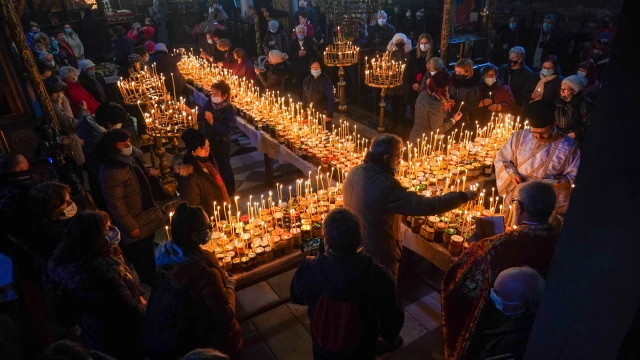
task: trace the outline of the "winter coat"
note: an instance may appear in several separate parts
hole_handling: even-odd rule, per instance
[[[333,90],[333,85],[329,77],[326,74],[322,73],[316,78],[312,75],[307,76],[303,83],[303,108],[306,109],[312,104],[314,109],[325,114],[326,117],[331,118],[333,117],[333,112],[336,111],[336,105]]]
[[[65,154],[71,156],[77,165],[81,165],[85,163],[86,159],[85,155],[84,155],[82,142],[77,134],[78,121],[74,117],[69,102],[64,95],[61,102],[52,102],[52,106],[57,117],[60,125],[61,134],[68,137],[69,150],[65,149]],[[88,115],[86,110],[82,109],[77,109],[76,111],[79,116],[83,116]]]
[[[405,64],[407,63],[407,57],[408,53],[406,53],[404,49],[394,49],[391,53],[389,57],[390,61],[395,61],[396,63]],[[404,98],[406,91],[406,87],[404,83],[400,85],[392,88],[386,88],[386,95],[391,96],[401,96]],[[407,79],[406,68],[402,78]]]
[[[478,85],[482,77],[480,73],[479,69],[474,69],[472,77],[461,80],[457,80],[454,75],[452,75],[449,90],[449,98],[455,101],[448,116],[452,117],[458,111],[458,107],[463,114],[462,121],[472,122],[474,118],[474,114],[479,102],[479,96]],[[464,103],[460,109],[461,102],[465,102]],[[469,122],[467,125],[471,125]]]
[[[560,90],[562,81],[564,78],[559,75],[557,77],[551,80],[544,83],[544,87],[543,91],[542,100],[548,100],[556,102],[556,103],[560,101]],[[531,79],[528,87],[526,91],[528,95],[527,96],[527,102],[530,102],[532,93],[536,90],[536,86],[537,86],[540,80],[540,74],[538,71]]]
[[[280,28],[276,33],[272,33],[271,31],[267,31],[262,43],[265,55],[268,55],[269,51],[274,50],[278,50],[284,53],[289,54],[289,38],[287,34],[284,30]]]
[[[511,318],[499,328],[485,331],[482,334],[485,346],[480,356],[481,360],[500,356],[506,354],[511,354],[513,359],[523,359],[528,340],[536,315],[535,313],[519,316],[520,317]]]
[[[215,209],[214,202],[218,204],[231,201],[226,193],[226,189],[218,185],[223,183],[219,171],[215,166],[215,162],[207,164],[207,172],[202,169],[198,169],[199,164],[194,166],[193,161],[185,164],[185,154],[180,154],[174,157],[172,166],[178,182],[178,190],[180,194],[180,199],[187,202],[192,206],[199,206],[203,208],[209,216],[214,216]]]
[[[213,254],[205,251],[190,254],[186,253],[177,245],[170,241],[159,246],[156,251],[157,277],[148,304],[144,330],[144,341],[151,355],[151,359],[175,359],[197,348],[214,348],[232,356],[237,355],[242,345],[242,331],[235,317],[236,302],[234,288],[225,286],[228,280],[226,272],[221,268]],[[189,306],[182,310],[187,313],[181,321],[192,322],[185,330],[192,332],[186,336],[187,342],[175,344],[172,353],[154,354],[153,347],[158,339],[154,339],[154,335],[165,331],[152,316],[157,313],[164,313],[168,318],[176,314],[166,313],[165,309],[160,308],[161,301],[155,302],[156,298],[167,296],[165,286],[161,286],[160,282],[167,284],[174,290],[186,295],[184,302]]]
[[[309,7],[305,9],[307,13],[308,19],[315,27],[319,24],[319,20],[317,12],[313,8]],[[294,22],[298,22],[299,20],[299,15],[301,11],[297,10],[294,14]],[[309,36],[308,33],[307,36]]]
[[[256,83],[256,76],[253,63],[251,59],[245,58],[242,62],[236,63],[232,70],[232,75],[234,75],[242,78],[242,77],[249,81]]]
[[[132,156],[119,155],[111,155],[107,161],[100,166],[99,177],[102,190],[112,221],[120,230],[124,243],[137,241],[154,235],[156,230],[164,226],[164,218],[154,199],[149,181],[144,164],[141,158],[142,152],[135,148]],[[142,234],[137,238],[129,238],[128,234],[138,229]]]
[[[498,36],[497,39],[494,52],[494,57],[493,64],[502,64],[507,63],[510,49],[516,46],[526,47],[529,41],[529,31],[518,26],[515,30],[511,30],[510,26],[505,26]]]
[[[575,139],[581,144],[584,142],[588,128],[589,128],[594,104],[589,98],[585,97],[583,93],[581,92],[573,95],[569,103],[561,99],[557,104],[556,108],[555,117],[557,127],[564,133],[567,134],[572,132],[576,135]]]
[[[108,101],[107,97],[104,90],[103,86],[97,78],[93,78],[86,74],[87,73],[82,72],[79,76],[79,81],[83,88],[87,90],[93,97],[98,103],[103,103]]]
[[[224,61],[225,59],[224,55],[225,53],[217,48],[217,44],[215,42],[212,44],[207,44],[205,49],[205,53],[210,56],[213,57],[213,62],[216,63]]]
[[[114,61],[118,66],[123,67],[128,67],[129,64],[128,60],[128,56],[134,51],[134,41],[129,38],[125,35],[121,35],[114,42]]]
[[[394,265],[399,261],[402,253],[402,236],[400,232],[400,215],[423,216],[442,213],[458,207],[468,200],[466,194],[462,192],[450,192],[443,196],[427,197],[409,191],[392,175],[392,171],[383,161],[368,153],[364,162],[350,170],[343,184],[344,207],[355,213],[361,220],[364,234],[363,241],[363,246],[366,252],[376,261],[385,266]]]
[[[230,156],[231,133],[236,123],[236,109],[230,104],[220,109],[214,109],[212,105],[211,99],[208,99],[205,105],[198,112],[198,127],[208,138],[210,146],[210,151],[215,158],[219,155],[226,156]],[[207,111],[212,113],[214,121],[211,125],[206,121],[205,114]]]
[[[68,98],[75,116],[79,118],[80,106],[83,100],[87,104],[87,109],[90,115],[94,115],[96,110],[100,104],[82,85],[79,80],[74,83],[69,81],[64,81],[67,86],[65,93],[66,97]]]
[[[367,39],[367,44],[369,47],[381,50],[385,50],[388,44],[396,33],[395,27],[388,23],[382,27],[377,24],[369,28],[369,33]]]
[[[534,69],[533,62],[537,47],[542,47],[541,63],[544,58],[550,55],[554,55],[558,57],[560,61],[564,60],[567,50],[567,42],[565,33],[556,27],[554,27],[553,31],[545,37],[544,42],[541,42],[542,34],[545,32],[541,29],[537,32],[534,31],[530,38],[528,48],[527,46],[526,59],[527,64]]]
[[[78,120],[77,129],[77,136],[84,141],[83,149],[85,156],[88,171],[93,175],[98,176],[100,165],[96,156],[95,151],[97,143],[101,138],[102,136],[107,130],[96,123],[94,118],[90,116],[85,116]]]
[[[144,307],[140,302],[137,283],[130,268],[115,257],[108,256],[85,259],[80,262],[67,262],[59,249],[49,261],[49,277],[62,291],[62,299],[59,304],[63,309],[58,311],[68,314],[64,318],[70,320],[76,319],[82,331],[81,339],[90,349],[100,351],[119,359],[141,359],[140,342],[142,319]]]
[[[414,106],[419,93],[413,89],[413,84],[420,84],[426,72],[426,63],[429,59],[425,57],[417,58],[417,49],[413,48],[409,53],[407,57],[407,65],[404,71],[403,83],[401,86],[405,87],[405,103],[410,106]]]
[[[289,70],[284,62],[276,65],[272,65],[269,63],[265,63],[266,70],[257,74],[257,77],[260,82],[265,90],[276,91],[280,91],[281,94],[284,94],[284,87]]]
[[[66,34],[66,32],[63,36],[65,41],[69,46],[77,58],[80,59],[84,58],[84,56],[85,52],[84,47],[79,37],[76,33],[72,32],[71,34]]]
[[[308,305],[308,318],[313,322],[314,311],[322,294],[339,299],[346,299],[357,304],[361,312],[362,326],[360,346],[350,358],[355,359],[374,359],[377,341],[379,334],[387,341],[393,342],[403,326],[404,320],[404,314],[396,299],[394,281],[389,273],[364,252],[342,255],[329,251],[328,254],[322,254],[315,257],[307,257],[300,265],[291,282],[291,296],[292,302],[302,305]],[[315,354],[330,355],[314,341],[313,347]]]
[[[314,28],[310,21],[311,20],[307,20],[307,24],[306,22],[303,26],[305,27],[306,31],[305,36],[311,39],[314,37]],[[291,37],[291,42],[296,41],[296,35],[295,31],[294,31]],[[297,23],[296,26],[297,28]]]
[[[315,48],[315,44],[311,37],[308,36],[304,38],[302,48],[297,37],[291,41],[290,48],[289,60],[291,63],[291,73],[297,83],[296,87],[299,86],[309,73],[309,64],[312,59],[317,57],[317,52]],[[299,52],[304,47],[305,56],[299,56]]]
[[[106,46],[106,35],[107,31],[105,31],[103,23],[95,17],[90,9],[85,10],[85,15],[81,21],[81,38],[84,42],[84,54],[86,58],[97,59],[103,59]]]
[[[165,80],[165,87],[170,94],[174,94],[174,83],[175,85],[175,91],[178,95],[182,94],[185,87],[185,80],[177,65],[182,60],[182,55],[176,54],[169,54],[165,51],[157,50],[154,54],[153,61],[156,65],[156,71],[159,73],[164,74]]]
[[[484,81],[479,84],[479,103],[482,103],[486,99],[491,99],[493,104],[501,104],[501,109],[495,111],[496,116],[500,113],[509,114],[515,105],[515,99],[514,99],[509,86],[502,84],[498,78],[490,88]],[[478,119],[479,125],[481,128],[485,126],[490,122],[492,111],[490,111],[488,106],[481,106],[477,111],[476,119]]]
[[[61,66],[67,65],[76,68],[78,67],[77,58],[73,51],[71,47],[63,42],[59,42],[55,41],[55,44],[57,44],[57,48],[53,49],[53,42],[52,45],[51,51],[57,63]]]
[[[535,77],[533,71],[527,66],[523,64],[519,69],[513,70],[508,64],[504,64],[499,68],[498,79],[505,85],[509,86],[517,106],[521,106],[530,101],[529,85]]]
[[[422,138],[422,134],[436,133],[438,130],[442,135],[456,123],[453,118],[447,116],[443,103],[436,95],[427,93],[429,91],[422,91],[415,102],[416,107],[414,123],[411,133],[410,133],[408,141],[415,144],[418,140]]]

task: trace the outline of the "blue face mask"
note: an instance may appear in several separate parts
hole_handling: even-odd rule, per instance
[[[517,28],[517,24],[515,23],[509,23],[509,27],[511,30],[515,30]]]
[[[552,29],[552,25],[548,23],[544,23],[543,26],[542,25],[544,31],[548,33],[551,32]]]
[[[118,244],[120,242],[121,238],[120,232],[118,228],[114,226],[110,225],[108,228],[108,231],[106,235],[105,234],[105,239],[109,242],[110,246],[114,246]]]
[[[311,70],[311,74],[315,77],[319,76],[321,74],[321,70]]]
[[[87,75],[92,78],[94,78],[96,73],[95,70],[91,70],[93,71],[87,71]]]
[[[541,74],[545,76],[546,77],[547,77],[553,74],[553,70],[546,69],[542,69],[541,72]]]
[[[582,71],[578,71],[577,70],[576,75],[581,78],[585,78],[587,73]]]
[[[490,296],[495,305],[497,309],[504,313],[506,315],[513,315],[519,313],[517,312],[507,312],[503,310],[503,306],[504,304],[509,305],[518,305],[521,303],[517,302],[505,302],[500,299],[495,293],[493,287],[490,292]]]
[[[302,40],[306,37],[303,35],[297,35],[297,38],[300,40]]]
[[[72,30],[70,29],[64,29],[64,32],[67,34],[71,34]]]

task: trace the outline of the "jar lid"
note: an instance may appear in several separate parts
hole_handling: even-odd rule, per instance
[[[257,249],[255,250],[257,254],[260,254],[264,252],[264,248],[262,247],[257,247],[259,248],[255,248]]]
[[[455,235],[457,232],[457,230],[452,228],[447,228],[446,230],[445,228],[445,233],[449,234],[450,235]]]
[[[235,252],[231,251],[230,251],[226,253],[227,257],[231,257],[231,258],[235,257]]]
[[[464,239],[462,236],[458,235],[452,235],[451,237],[451,241],[453,242],[457,242],[461,243],[465,240]]]
[[[447,224],[443,222],[440,222],[436,223],[436,228],[439,230],[443,230],[447,228]]]
[[[232,262],[232,258],[230,257],[225,257],[223,261],[226,262]]]
[[[241,262],[242,261],[238,258],[234,258],[232,262],[235,264],[237,264]]]

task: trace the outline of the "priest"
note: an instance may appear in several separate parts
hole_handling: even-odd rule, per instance
[[[498,191],[501,196],[506,195],[505,202],[505,213],[509,215],[509,206],[520,184],[533,180],[540,180],[551,185],[556,192],[556,207],[554,211],[555,215],[565,214],[568,204],[570,191],[576,177],[580,161],[580,152],[576,141],[558,130],[555,123],[555,104],[551,101],[541,100],[527,104],[524,109],[524,115],[527,119],[529,127],[515,132],[496,155],[495,160],[496,179]]]

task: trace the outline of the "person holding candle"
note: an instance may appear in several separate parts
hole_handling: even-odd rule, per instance
[[[405,100],[406,86],[400,85],[386,90],[386,94],[391,100],[392,117],[395,126],[406,126],[406,107]],[[411,50],[411,41],[405,34],[397,33],[393,37],[387,46],[387,51],[390,52],[389,61],[394,62],[400,66],[407,63],[407,58]],[[410,82],[407,71],[405,68],[403,76],[405,82]]]
[[[158,74],[164,75],[165,81],[165,86],[168,92],[175,97],[175,101],[181,96],[185,94],[185,80],[177,65],[182,59],[186,49],[180,48],[178,54],[169,54],[166,45],[162,43],[158,43],[156,46],[156,51],[153,58],[153,61],[156,65],[156,70]]]
[[[446,272],[442,282],[442,305],[444,345],[445,357],[449,359],[480,358],[479,354],[484,348],[484,341],[483,331],[494,325],[491,320],[499,319],[498,323],[504,322],[504,318],[489,299],[494,299],[492,285],[502,271],[517,266],[526,266],[545,276],[549,269],[557,241],[557,231],[549,221],[556,203],[556,196],[553,187],[540,181],[531,181],[526,183],[519,189],[516,219],[517,229],[478,241],[470,245]],[[470,292],[471,285],[475,291]]]
[[[198,127],[207,138],[212,153],[208,155],[213,157],[223,180],[228,196],[232,197],[235,192],[235,181],[232,167],[230,162],[231,132],[236,122],[236,110],[230,102],[231,89],[227,83],[223,81],[218,81],[211,86],[211,96],[203,107],[198,110]]]
[[[285,83],[288,71],[285,61],[289,58],[288,54],[284,53],[279,50],[270,50],[268,58],[268,63],[265,63],[265,69],[261,69],[255,66],[255,71],[262,87],[266,90],[274,92],[278,91],[282,94],[284,94]]]
[[[426,64],[434,55],[433,41],[431,35],[427,33],[423,33],[418,38],[417,43],[415,48],[411,49],[407,57],[408,61],[405,70],[403,84],[406,88],[405,93],[405,104],[411,107],[411,114],[415,115],[415,105],[420,89],[420,84],[425,76]],[[408,9],[408,14],[411,12]]]
[[[301,26],[305,28],[305,36],[311,38],[313,38],[314,34],[314,28],[309,19],[308,20],[309,16],[306,11],[303,11],[298,13],[299,26]],[[297,36],[297,32],[295,30],[290,39],[295,40]]]
[[[333,94],[333,85],[329,77],[321,72],[321,67],[318,59],[312,59],[308,66],[311,73],[304,81],[302,87],[303,96],[302,97],[303,109],[309,109],[313,103],[313,109],[323,115],[325,122],[330,122],[336,109],[335,98]],[[305,113],[307,117],[310,117],[307,110]]]
[[[462,117],[462,113],[458,111],[453,117],[448,117],[447,113],[451,112],[451,103],[448,99],[448,88],[450,81],[450,76],[446,70],[439,70],[427,80],[427,89],[419,94],[416,103],[416,111],[414,123],[412,130],[409,136],[408,142],[415,144],[417,140],[421,139],[423,134],[438,133],[442,134],[455,125]]]
[[[227,39],[220,39],[216,44],[217,49],[222,52],[223,56],[222,55],[223,60],[217,62],[217,65],[224,68],[229,70],[233,69],[233,68],[236,63],[233,56],[232,45],[231,41]]]
[[[171,223],[171,239],[157,248],[155,257],[157,265],[158,279],[152,289],[144,319],[143,344],[151,359],[176,359],[197,348],[216,348],[229,355],[231,359],[238,359],[243,342],[242,331],[235,317],[236,300],[235,291],[235,282],[219,264],[214,254],[201,248],[211,238],[212,226],[208,216],[202,208],[182,202],[176,207]]]
[[[236,48],[233,52],[234,59],[236,63],[235,64],[232,69],[232,74],[239,77],[244,78],[249,81],[253,81],[255,84],[256,76],[253,62],[246,54],[245,50],[241,48]]]
[[[183,132],[182,137],[186,149],[185,153],[175,156],[173,162],[172,166],[177,178],[178,186],[178,191],[182,200],[187,201],[190,205],[202,207],[207,213],[209,217],[214,216],[215,210],[214,203],[230,203],[230,199],[219,171],[215,163],[211,161],[209,140],[204,134],[193,128],[189,128]]]
[[[106,204],[113,221],[123,235],[123,249],[128,259],[132,263],[142,282],[149,285],[153,284],[155,275],[155,265],[153,255],[155,234],[156,230],[162,227],[164,222],[163,216],[155,200],[150,177],[154,177],[160,175],[155,169],[146,167],[142,159],[142,152],[132,146],[129,133],[120,129],[111,129],[103,135],[96,146],[96,154],[101,164],[99,172],[99,177]]]
[[[479,109],[476,118],[480,128],[485,127],[490,121],[493,114],[498,115],[498,113],[509,114],[511,109],[516,103],[509,86],[503,85],[497,77],[498,73],[498,68],[492,64],[487,64],[482,68],[481,72],[484,81],[479,84],[478,88],[480,96]]]
[[[530,93],[528,89],[530,83],[534,77],[533,71],[524,63],[525,55],[525,48],[518,46],[509,49],[508,62],[500,67],[498,77],[502,83],[510,87],[516,103],[517,109],[512,110],[512,114],[520,114],[522,107],[525,103],[529,101]]]
[[[544,100],[550,100],[556,102],[560,101],[560,87],[563,79],[557,57],[552,55],[551,55],[543,59],[541,71],[531,79],[527,92],[531,95],[529,101],[531,102],[543,99]]]
[[[367,39],[367,45],[372,48],[384,51],[391,40],[396,33],[396,28],[392,25],[387,23],[388,16],[385,11],[381,11],[376,13],[372,19],[372,21],[376,21],[375,25],[370,26],[369,33]]]
[[[474,70],[474,64],[472,60],[467,58],[463,58],[456,62],[454,70],[455,72],[451,80],[450,85],[448,90],[450,99],[455,102],[449,111],[449,116],[454,116],[455,112],[462,112],[464,122],[470,125],[474,118],[474,114],[479,102],[479,96],[478,85],[481,80],[480,72]]]
[[[302,25],[298,25],[295,30],[296,38],[291,43],[290,50],[291,52],[289,57],[291,64],[291,71],[295,88],[299,88],[308,75],[310,61],[317,56],[313,39],[307,34],[307,28]],[[298,95],[301,94],[299,90]]]
[[[199,56],[213,63],[216,63],[224,60],[223,52],[217,48],[217,43],[223,36],[222,30],[216,28],[211,31],[207,32],[206,35],[207,44]]]
[[[379,263],[387,268],[397,281],[399,260],[402,256],[402,236],[400,232],[400,221],[401,215],[419,216],[438,214],[457,208],[468,201],[478,198],[478,194],[472,191],[460,192],[450,192],[442,196],[428,197],[406,190],[395,177],[402,156],[403,140],[392,134],[385,133],[378,135],[372,139],[371,147],[363,163],[351,169],[344,181],[343,186],[344,207],[354,213],[361,219],[364,231],[363,244],[365,250]]]

